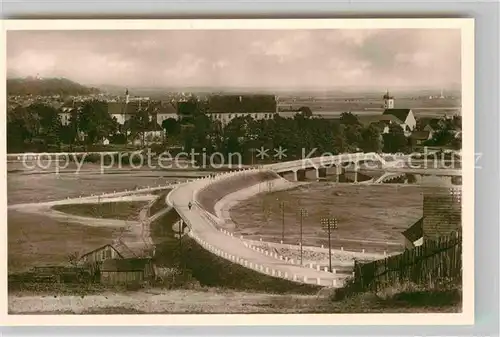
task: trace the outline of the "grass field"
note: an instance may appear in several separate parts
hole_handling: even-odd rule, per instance
[[[76,252],[87,251],[110,242],[117,233],[115,229],[77,225],[79,224],[64,223],[45,216],[35,216],[13,211],[8,211],[8,271],[11,272],[25,270],[37,265],[60,264],[67,264],[68,260],[67,255]]]
[[[137,220],[140,210],[147,205],[147,202],[135,201],[129,202],[108,202],[97,204],[98,203],[90,204],[76,204],[56,205],[52,207],[55,210],[75,215],[87,217],[100,218],[107,218],[125,220]]]
[[[338,228],[332,235],[332,247],[358,251],[362,249],[373,252],[394,251],[400,250],[404,239],[401,232],[408,228],[422,216],[422,196],[419,186],[361,185],[337,185],[329,183],[314,183],[291,190],[261,194],[241,203],[231,210],[231,216],[236,224],[236,234],[250,238],[276,242],[281,240],[283,213],[279,203],[284,202],[284,215],[285,243],[297,244],[300,239],[300,208],[307,210],[308,214],[303,220],[303,245],[328,246],[328,237],[321,227],[321,219],[325,217],[335,217],[338,221]]]

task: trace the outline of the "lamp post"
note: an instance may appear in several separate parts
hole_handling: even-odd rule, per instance
[[[307,216],[308,214],[307,210],[302,208],[300,210],[300,260],[301,266],[303,263],[303,217]]]
[[[325,218],[321,219],[321,221],[322,229],[328,232],[328,236],[329,256],[329,271],[332,272],[332,268],[331,247],[331,232],[332,230],[336,230],[338,227],[338,222],[336,218]]]

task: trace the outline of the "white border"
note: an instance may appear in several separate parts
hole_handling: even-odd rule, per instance
[[[198,326],[209,325],[358,325],[464,325],[474,324],[474,166],[475,162],[474,145],[474,19],[299,19],[187,20],[2,20],[1,40],[2,44],[0,60],[6,61],[6,30],[152,30],[247,29],[410,29],[460,29],[462,33],[462,73],[463,161],[462,165],[463,177],[462,219],[463,225],[463,312],[455,314],[288,314],[247,315],[241,314],[221,315],[38,315],[7,315],[7,211],[4,209],[4,229],[1,233],[4,262],[0,277],[2,286],[0,297],[2,302],[1,321],[9,325],[39,326],[66,325],[100,325],[104,326],[133,325],[143,326],[148,325],[194,325]],[[6,119],[6,67],[4,62],[1,71],[3,80],[0,85],[1,118]],[[0,201],[4,208],[7,204],[6,187],[6,179],[2,179]],[[6,153],[5,138],[1,137],[0,157],[5,158]],[[0,159],[0,170],[6,173],[6,161]],[[0,123],[2,135],[6,134],[5,123]]]

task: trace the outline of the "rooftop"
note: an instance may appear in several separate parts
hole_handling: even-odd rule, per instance
[[[393,115],[403,122],[405,121],[407,117],[411,110],[412,109],[405,108],[403,109],[385,109],[383,113],[383,115]]]
[[[423,235],[423,231],[422,227],[423,223],[423,217],[422,217],[410,227],[403,232],[402,233],[409,241],[414,242],[421,238]]]

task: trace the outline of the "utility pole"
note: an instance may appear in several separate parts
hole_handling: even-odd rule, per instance
[[[303,217],[307,216],[308,214],[307,210],[302,208],[301,210],[300,208],[300,260],[301,266],[303,263]]]
[[[285,221],[284,216],[285,206],[284,201],[282,201],[280,202],[280,206],[282,213],[282,234],[281,243],[284,243],[285,227]]]
[[[328,235],[329,258],[329,272],[332,272],[332,268],[331,247],[331,232],[332,230],[336,230],[338,227],[338,222],[336,218],[323,218],[322,220],[321,218],[321,223],[323,230],[327,231]]]
[[[182,246],[182,239],[183,225],[183,221],[181,218],[179,221],[179,229],[178,233],[179,237],[179,266],[182,272],[183,272],[184,268],[183,269]]]

